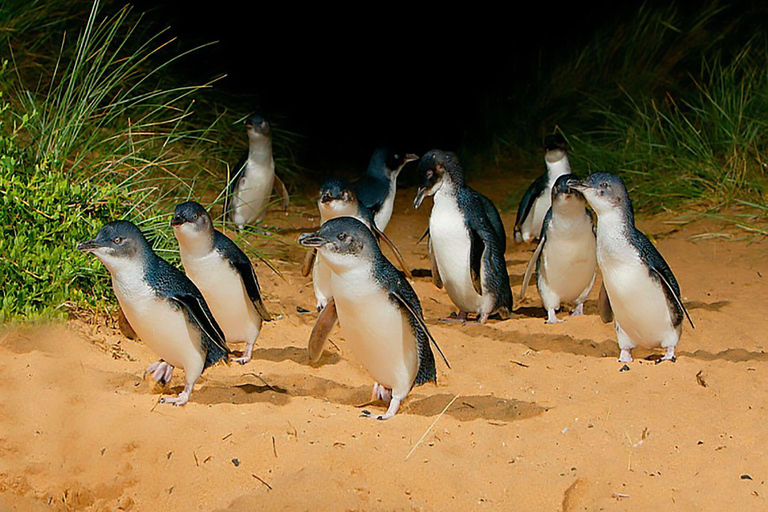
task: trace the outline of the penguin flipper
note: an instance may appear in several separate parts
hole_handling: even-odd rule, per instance
[[[431,237],[428,242],[428,248],[430,260],[431,268],[431,272],[433,284],[439,289],[442,289],[443,283],[440,275],[431,241]]]
[[[202,332],[201,340],[206,351],[205,368],[211,365],[226,357],[230,352],[226,344],[226,340],[223,332],[214,318],[203,298],[190,294],[179,294],[168,295],[168,299],[172,301],[185,310],[189,318]]]
[[[545,174],[538,177],[528,188],[524,194],[519,205],[516,217],[514,230],[517,238],[517,234],[520,232],[522,225],[530,212],[536,200],[546,188],[547,184],[547,175]]]
[[[317,248],[313,248],[309,251],[308,251],[305,257],[301,272],[303,277],[307,277],[311,272],[316,258],[317,252]]]
[[[613,319],[613,313],[612,308],[608,294],[604,284],[604,282],[601,286],[599,294],[598,307],[601,319],[605,323],[610,323]]]
[[[331,298],[321,312],[318,317],[311,333],[308,343],[308,355],[311,362],[316,363],[321,357],[325,343],[331,330],[337,322],[338,318],[337,310],[335,304],[335,300]]]
[[[436,349],[448,368],[451,368],[450,364],[437,343],[429,331],[424,321],[419,308],[418,310],[400,293],[396,290],[390,289],[390,297],[401,304],[407,311],[409,315],[415,322],[418,327],[419,331],[423,333]],[[411,293],[415,296],[415,292]]]
[[[214,248],[219,252],[220,256],[228,261],[230,265],[239,275],[243,283],[249,298],[252,302],[257,311],[264,321],[271,321],[271,315],[266,308],[263,302],[257,277],[250,259],[246,255],[233,241],[217,230],[214,230]]]
[[[475,290],[479,295],[483,296],[482,283],[482,273],[481,271],[483,258],[483,254],[486,250],[484,241],[480,234],[477,231],[470,229],[470,273],[473,285]]]
[[[273,188],[280,198],[281,205],[284,210],[287,210],[290,204],[290,197],[287,189],[285,185],[279,177],[275,174]]]
[[[424,239],[428,237],[430,232],[429,227],[427,227],[427,228],[419,239],[416,243],[417,244],[421,243]]]
[[[523,279],[520,297],[522,298],[525,297],[526,291],[528,286],[534,270],[537,266],[537,264],[546,241],[546,236],[542,234],[540,241],[529,262]]]
[[[378,229],[378,228],[373,221],[371,225],[374,234],[379,241],[384,241],[392,251],[395,257],[403,271],[408,279],[414,279],[410,271],[405,263],[401,253],[395,245],[384,232]]]
[[[657,275],[668,291],[668,295],[670,295],[681,309],[690,323],[691,327],[695,329],[695,327],[682,301],[671,285],[664,276],[661,271],[654,267],[651,268]]]

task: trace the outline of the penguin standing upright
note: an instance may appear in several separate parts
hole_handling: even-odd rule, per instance
[[[275,173],[275,163],[272,150],[271,128],[269,123],[262,117],[254,114],[248,117],[245,122],[249,143],[249,149],[234,168],[228,186],[225,201],[225,213],[240,231],[248,224],[261,221],[264,217],[273,189],[279,194],[283,208],[289,208],[289,197],[286,187]]]
[[[321,187],[318,202],[318,208],[320,215],[321,225],[330,219],[343,216],[348,216],[356,218],[365,223],[373,232],[377,240],[386,242],[406,275],[410,278],[410,274],[400,252],[391,240],[376,225],[372,211],[359,202],[351,184],[339,178],[330,178]],[[313,275],[313,285],[317,302],[318,311],[322,310],[331,298],[330,285],[330,270],[321,258],[316,257],[316,248],[308,252],[301,274],[305,276],[311,271]]]
[[[413,386],[436,381],[436,369],[430,341],[438,348],[424,322],[421,306],[417,296],[405,278],[383,255],[371,231],[359,220],[352,217],[338,217],[325,222],[318,232],[303,234],[298,240],[302,245],[316,248],[331,270],[331,287],[334,301],[325,308],[319,317],[309,342],[309,356],[312,361],[318,360],[328,333],[338,317],[342,332],[353,353],[375,380],[374,397],[390,403],[385,415],[373,415],[364,410],[364,415],[384,420],[395,415],[400,405]]]
[[[250,362],[255,343],[261,329],[262,321],[271,321],[271,316],[264,305],[257,277],[249,259],[238,246],[222,233],[214,228],[207,212],[198,202],[190,201],[176,206],[171,224],[179,244],[181,260],[187,275],[201,291],[215,318],[221,327],[228,342],[247,342],[243,356],[233,361],[243,364]]]
[[[394,201],[396,194],[397,178],[404,165],[411,161],[418,160],[418,156],[413,154],[405,154],[394,152],[386,148],[378,148],[373,154],[366,172],[362,178],[354,183],[354,191],[360,203],[371,211],[377,228],[383,232],[387,226],[393,212]]]
[[[567,150],[567,144],[563,136],[558,133],[545,137],[545,161],[547,169],[547,173],[540,176],[528,187],[519,205],[514,230],[515,242],[519,243],[523,241],[529,242],[540,235],[543,220],[551,204],[551,190],[559,176],[571,173]]]
[[[229,353],[223,333],[208,307],[203,296],[194,284],[181,272],[156,255],[139,229],[132,222],[116,221],[104,225],[93,240],[78,243],[79,251],[92,253],[104,264],[111,274],[114,292],[127,319],[141,340],[163,359],[147,368],[154,378],[164,383],[169,382],[174,366],[180,366],[185,370],[186,384],[182,392],[176,398],[163,398],[162,402],[181,406],[187,403],[198,378],[207,367],[227,358]]]
[[[645,235],[636,228],[632,205],[624,183],[618,176],[607,173],[595,173],[572,187],[582,192],[597,216],[597,260],[601,270],[607,302],[613,313],[618,342],[621,352],[618,362],[632,362],[631,350],[637,346],[648,348],[661,347],[666,349],[666,353],[661,360],[675,360],[675,348],[681,335],[684,314],[693,328],[692,322],[682,302],[679,285],[672,271],[662,256]]]
[[[420,206],[425,196],[435,196],[429,223],[429,235],[430,253],[433,257],[438,275],[432,277],[444,285],[452,301],[459,309],[459,320],[466,323],[467,313],[476,313],[480,323],[484,323],[490,314],[498,313],[503,320],[511,314],[513,307],[513,299],[504,257],[506,235],[498,211],[487,198],[466,185],[463,171],[456,156],[452,153],[433,149],[422,157],[418,167],[422,182],[414,201],[415,209]]]
[[[590,292],[594,283],[597,268],[596,255],[596,243],[592,216],[586,208],[586,201],[581,193],[571,187],[579,182],[573,174],[559,176],[552,189],[552,205],[544,218],[539,244],[528,265],[522,284],[521,297],[524,296],[534,268],[537,274],[537,287],[544,306],[548,314],[547,323],[556,323],[563,320],[558,320],[555,313],[563,302],[576,304],[571,315],[581,315],[583,311],[583,304]]]

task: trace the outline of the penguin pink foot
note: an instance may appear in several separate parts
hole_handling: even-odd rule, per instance
[[[547,324],[552,324],[561,323],[565,320],[558,319],[556,315],[555,310],[548,310],[548,316],[546,321],[544,322]]]
[[[583,311],[584,304],[580,303],[571,311],[570,315],[573,316],[580,316],[584,314]]]
[[[619,357],[618,362],[623,363],[628,363],[633,361],[630,350],[626,349],[622,349]]]
[[[154,363],[147,367],[146,372],[151,374],[153,379],[159,382],[164,385],[170,382],[174,368],[175,367],[161,360]]]

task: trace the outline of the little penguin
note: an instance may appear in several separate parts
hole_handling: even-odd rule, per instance
[[[351,217],[339,217],[326,221],[318,231],[304,234],[298,239],[302,245],[316,248],[331,270],[331,287],[333,299],[319,316],[309,342],[309,356],[311,361],[318,361],[329,331],[338,319],[342,333],[353,353],[375,380],[373,389],[375,397],[389,403],[386,414],[375,415],[363,410],[364,416],[385,420],[393,417],[413,386],[436,381],[436,368],[430,340],[442,357],[441,351],[426,326],[418,297],[405,278],[383,255],[370,229],[358,219]]]
[[[540,234],[544,218],[551,204],[551,191],[555,182],[560,176],[571,173],[571,170],[567,153],[567,144],[563,136],[559,134],[552,134],[545,137],[545,161],[547,169],[547,173],[540,176],[528,187],[519,205],[514,229],[515,243],[530,242]]]
[[[681,335],[684,314],[693,328],[694,326],[682,301],[679,285],[671,269],[656,248],[641,231],[636,228],[632,204],[623,181],[616,175],[600,172],[591,175],[572,187],[582,192],[597,216],[597,259],[602,275],[606,295],[603,299],[612,312],[620,351],[619,362],[632,362],[631,350],[637,346],[648,348],[662,347],[667,351],[661,360],[675,361],[675,348]]]
[[[188,277],[155,254],[138,227],[127,221],[114,221],[103,226],[95,238],[78,244],[78,249],[95,255],[106,267],[111,274],[113,289],[126,318],[141,340],[163,359],[147,368],[155,379],[165,383],[169,382],[174,366],[183,367],[187,383],[182,392],[175,398],[163,398],[162,402],[182,406],[188,402],[196,382],[206,368],[228,357],[229,353],[224,334],[212,314],[202,294]]]
[[[370,210],[373,214],[376,227],[383,232],[387,226],[392,214],[396,192],[398,175],[407,162],[418,160],[418,156],[413,154],[404,154],[392,151],[386,148],[379,148],[373,153],[366,172],[362,178],[354,183],[354,191],[360,203]]]
[[[264,217],[273,189],[279,194],[283,209],[287,209],[289,205],[289,197],[286,187],[275,173],[275,163],[272,150],[271,128],[269,123],[261,116],[254,114],[248,117],[245,122],[246,130],[249,141],[249,149],[233,169],[228,186],[225,199],[225,213],[241,232],[245,225],[261,221]]]
[[[450,298],[459,309],[458,320],[466,324],[467,313],[476,313],[480,323],[484,323],[491,314],[498,313],[502,319],[508,318],[513,308],[513,299],[504,254],[506,243],[506,234],[498,211],[489,199],[466,185],[463,171],[455,154],[439,150],[432,150],[422,157],[419,164],[421,183],[414,201],[414,207],[418,208],[426,196],[434,196],[433,205],[429,221],[429,251],[434,260],[433,269],[433,280],[444,285]]]
[[[360,220],[373,231],[377,240],[383,241],[389,246],[402,269],[409,278],[410,274],[400,252],[390,239],[377,227],[371,210],[359,202],[351,184],[340,178],[330,178],[322,184],[318,201],[318,208],[320,215],[321,225],[330,219],[342,216],[354,217]],[[318,311],[322,310],[330,298],[330,270],[321,258],[316,258],[316,249],[313,248],[307,255],[303,267],[302,274],[306,277],[311,270],[313,277],[313,283],[317,304]]]
[[[260,332],[263,321],[270,321],[271,317],[264,304],[258,280],[251,262],[242,250],[228,237],[214,228],[209,214],[198,202],[190,201],[177,205],[170,223],[179,244],[181,260],[187,275],[201,291],[215,318],[222,329],[228,342],[246,342],[246,347],[243,356],[233,360],[243,365],[251,360],[254,346]]]
[[[570,315],[583,315],[583,305],[593,286],[597,270],[596,253],[596,241],[591,213],[586,208],[586,201],[583,195],[572,187],[579,182],[572,173],[558,177],[552,189],[551,206],[544,219],[539,243],[528,265],[522,284],[521,297],[525,296],[527,287],[535,266],[537,277],[537,287],[548,316],[546,323],[555,323],[563,321],[556,318],[556,312],[562,303],[573,303],[575,306]]]

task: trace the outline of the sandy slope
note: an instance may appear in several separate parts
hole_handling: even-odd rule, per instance
[[[746,510],[766,509],[768,462],[765,446],[768,360],[764,316],[768,274],[765,245],[728,241],[691,241],[690,236],[713,229],[713,225],[691,224],[678,231],[659,218],[642,220],[641,227],[658,239],[659,247],[677,275],[697,330],[685,328],[676,365],[638,360],[620,374],[613,328],[600,322],[592,293],[586,316],[547,326],[536,295],[509,321],[477,326],[440,325],[435,320],[453,310],[447,295],[423,278],[414,282],[433,333],[451,362],[453,371],[439,363],[439,385],[415,388],[396,418],[385,423],[362,419],[355,405],[369,400],[372,381],[350,356],[337,332],[318,367],[307,364],[305,345],[316,314],[297,312],[297,307],[313,310],[312,287],[298,272],[303,250],[291,243],[316,221],[310,208],[294,208],[289,215],[272,213],[266,222],[281,228],[278,237],[288,243],[268,246],[284,280],[259,265],[258,272],[271,310],[284,316],[266,325],[251,364],[214,367],[206,373],[186,408],[156,405],[159,396],[141,372],[155,358],[142,344],[124,339],[113,328],[82,320],[64,328],[8,330],[0,334],[0,509],[45,510]],[[414,245],[426,225],[430,202],[415,213],[410,205],[414,190],[401,191],[388,232],[413,268],[429,268],[425,245]],[[506,256],[516,294],[532,247],[511,246]],[[459,397],[409,458],[405,458],[442,409],[459,393]],[[490,180],[479,189],[502,195],[506,187]],[[171,386],[176,393],[183,385],[178,371]],[[509,231],[515,219],[508,214],[503,217]]]

